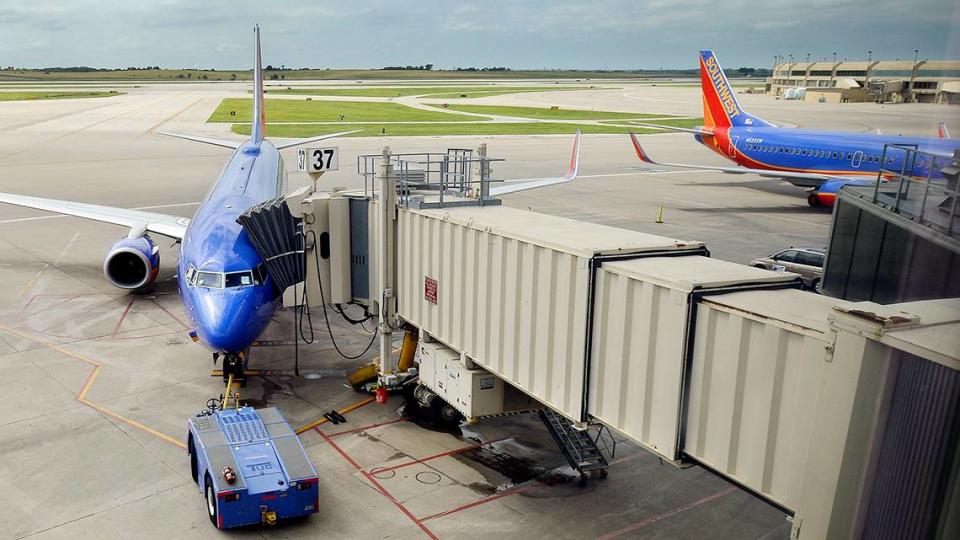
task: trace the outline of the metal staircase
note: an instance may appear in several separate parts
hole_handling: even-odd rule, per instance
[[[573,423],[565,417],[547,408],[540,410],[538,414],[567,460],[571,467],[581,474],[581,481],[585,481],[589,475],[596,474],[602,477],[606,476],[609,463],[601,450],[588,431],[574,428]]]

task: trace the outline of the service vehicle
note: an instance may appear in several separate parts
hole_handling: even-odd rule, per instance
[[[825,250],[820,248],[791,247],[761,258],[751,261],[749,265],[775,271],[796,273],[801,276],[804,286],[819,293],[822,280],[823,269],[825,258]]]

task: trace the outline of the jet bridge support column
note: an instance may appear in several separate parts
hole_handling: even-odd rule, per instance
[[[379,311],[380,350],[380,372],[381,376],[392,371],[391,360],[391,349],[392,331],[395,315],[394,271],[395,267],[395,240],[394,236],[396,212],[396,191],[389,147],[384,147],[379,173],[379,185],[378,202],[379,220],[377,245],[378,251],[378,269],[379,295],[378,303]]]

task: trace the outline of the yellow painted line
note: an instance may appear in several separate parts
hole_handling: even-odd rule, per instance
[[[31,288],[34,283],[49,266],[49,263],[45,263],[43,267],[37,272],[33,278],[28,281],[26,285],[18,292],[17,297],[22,296],[24,292]]]
[[[374,401],[375,397],[369,397],[344,408],[338,411],[341,414],[345,414],[357,409]],[[328,422],[327,418],[321,418],[321,419],[298,428],[295,432],[298,435]]]
[[[101,363],[55,344],[49,343],[12,328],[0,324],[0,330],[12,335],[17,336],[84,362],[94,367],[92,371],[88,376],[80,392],[76,395],[76,399],[81,403],[90,407],[99,412],[105,414],[181,448],[186,449],[186,444],[181,441],[113,411],[91,401],[85,397],[99,374],[102,367]]]

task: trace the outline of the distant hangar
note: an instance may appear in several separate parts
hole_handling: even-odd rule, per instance
[[[788,93],[789,89],[806,88],[805,99],[829,102],[859,102],[868,101],[900,103],[905,102],[939,103],[960,104],[960,60],[878,61],[803,62],[781,62],[774,67],[773,76],[767,79],[766,92],[777,95],[792,97],[796,93]]]

